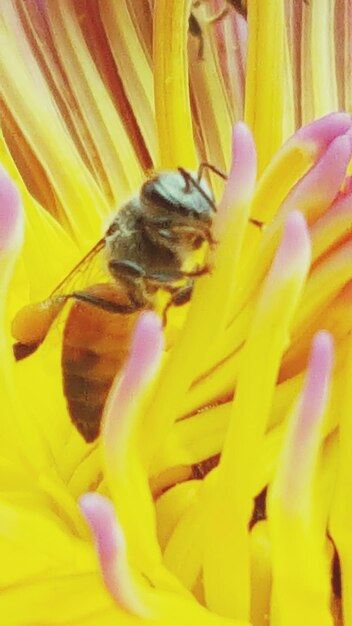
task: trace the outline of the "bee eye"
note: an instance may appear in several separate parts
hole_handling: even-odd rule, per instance
[[[169,197],[167,193],[153,180],[144,184],[142,188],[141,195],[144,201],[146,201],[151,205],[158,207],[161,206],[165,209],[172,208],[174,203],[172,197]]]

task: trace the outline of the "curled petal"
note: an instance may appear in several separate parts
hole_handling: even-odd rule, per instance
[[[309,222],[313,221],[328,208],[340,189],[344,180],[347,168],[351,158],[352,144],[350,136],[346,134],[337,137],[331,142],[326,151],[311,170],[294,188],[280,210],[281,216],[294,208],[298,208],[304,212]]]
[[[253,293],[263,279],[272,259],[281,234],[282,224],[289,211],[298,209],[304,214],[309,224],[313,222],[326,211],[337,195],[344,181],[352,152],[351,138],[346,134],[332,140],[328,147],[321,157],[306,174],[292,189],[286,189],[286,196],[275,219],[268,227],[259,245],[258,254],[251,259],[249,272],[246,276],[246,283],[243,287],[245,291]],[[275,212],[280,207],[276,206]],[[272,180],[274,187],[276,183]],[[265,202],[263,196],[261,201]]]
[[[351,116],[346,113],[332,113],[310,124],[299,130],[282,146],[268,166],[259,181],[253,203],[252,212],[254,217],[261,219],[266,222],[274,217],[283,201],[294,186],[301,178],[321,157],[333,140],[348,133],[352,126]]]
[[[349,113],[339,112],[337,113],[331,113],[304,126],[298,130],[294,136],[296,141],[297,140],[304,142],[311,143],[313,149],[317,154],[318,157],[324,149],[325,150],[332,140],[338,136],[344,134],[351,129],[352,123],[352,118]]]

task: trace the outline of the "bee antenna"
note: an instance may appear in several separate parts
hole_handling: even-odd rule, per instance
[[[178,167],[178,171],[180,172],[183,177],[185,181],[185,192],[188,193],[190,192],[190,181],[193,180],[191,176],[188,171],[181,167]]]
[[[215,212],[218,210],[212,198],[208,196],[204,190],[200,185],[198,180],[195,180],[191,174],[188,171],[181,167],[178,167],[178,171],[180,172],[184,179],[186,184],[185,191],[187,194],[190,190],[190,184],[192,184],[207,201],[214,211]]]
[[[211,164],[207,162],[201,162],[198,169],[197,179],[199,183],[201,180],[204,169],[209,169],[214,173],[225,180],[227,180],[227,175],[218,168]]]

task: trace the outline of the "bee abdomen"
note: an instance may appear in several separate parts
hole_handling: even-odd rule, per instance
[[[84,302],[77,301],[73,305],[67,319],[65,326],[62,351],[62,363],[63,387],[71,420],[87,442],[93,442],[99,434],[101,419],[105,403],[115,376],[121,371],[128,355],[133,329],[139,314],[117,314],[108,312]],[[116,289],[109,297],[116,296]],[[103,286],[106,292],[107,286]]]
[[[66,343],[63,348],[62,358],[63,386],[71,419],[87,442],[91,442],[98,436],[103,409],[114,378],[124,364],[127,355],[126,351],[120,352],[117,345],[114,353],[103,354],[70,346]]]

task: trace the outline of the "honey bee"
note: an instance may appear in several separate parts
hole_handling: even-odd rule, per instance
[[[27,306],[20,310],[13,321],[12,332],[16,342],[13,347],[15,359],[20,360],[32,354],[45,339],[52,325],[67,302],[72,302],[64,327],[61,362],[62,366],[63,388],[72,422],[88,443],[98,438],[103,407],[115,376],[121,369],[127,357],[134,326],[141,311],[155,308],[156,294],[160,289],[168,294],[168,301],[164,311],[165,322],[167,309],[172,305],[181,306],[190,300],[195,279],[209,271],[208,265],[195,266],[192,271],[183,271],[184,264],[193,252],[206,243],[213,246],[212,225],[216,207],[210,188],[202,177],[204,168],[209,168],[218,175],[227,178],[216,167],[203,162],[195,174],[180,167],[174,171],[164,171],[144,183],[138,194],[120,208],[110,224],[104,236],[61,283],[45,301]],[[100,254],[107,271],[108,281],[91,285],[82,290],[71,290],[75,277],[83,275],[82,269],[89,266]]]

